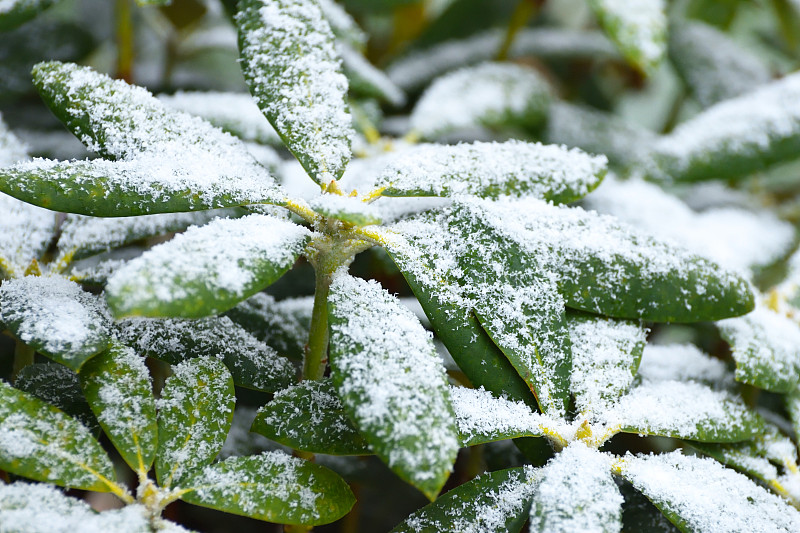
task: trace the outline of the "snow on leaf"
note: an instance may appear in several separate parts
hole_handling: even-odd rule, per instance
[[[36,480],[76,488],[105,492],[111,490],[106,482],[115,478],[112,462],[87,428],[79,422],[41,400],[16,389],[0,380],[0,468],[10,473]]]
[[[726,364],[721,360],[707,355],[694,345],[690,344],[675,344],[661,345],[647,344],[644,349],[637,376],[647,382],[677,381],[702,383],[716,389],[730,388],[733,384],[733,377]]]
[[[357,279],[340,272],[332,282],[329,304],[331,366],[333,382],[349,416],[356,424],[373,450],[394,472],[433,499],[446,481],[456,456],[459,446],[445,373],[430,337],[413,314],[376,283]]]
[[[666,54],[667,40],[667,20],[665,0],[642,0],[632,3],[622,0],[589,0],[589,4],[592,8],[605,32],[616,44],[628,61],[647,74],[653,73]]]
[[[446,531],[465,533],[519,533],[526,521],[531,500],[536,490],[538,472],[529,466],[482,474],[478,477],[453,489],[414,513],[390,533],[435,533]]]
[[[720,102],[679,125],[671,133],[654,142],[652,153],[642,161],[646,175],[656,180],[695,181],[714,179],[739,179],[778,163],[796,159],[800,143],[800,72],[762,86],[741,96]]]
[[[0,31],[8,30],[16,27],[33,18],[40,12],[48,8],[60,0],[3,0],[0,4]]]
[[[740,532],[744,526],[749,531],[760,531],[791,532],[800,529],[800,513],[779,497],[758,486],[743,475],[724,467],[714,460],[685,456],[677,451],[668,454],[645,456],[626,456],[621,462],[621,474],[656,505],[669,519],[684,531],[712,531],[716,533]]]
[[[380,211],[373,204],[369,204],[356,197],[342,196],[334,194],[323,194],[316,197],[309,202],[311,208],[315,211],[325,216],[335,218],[359,226],[363,226],[381,223]]]
[[[353,506],[355,499],[346,482],[332,471],[322,466],[295,458],[281,452],[266,452],[259,455],[248,457],[232,457],[194,472],[191,476],[183,480],[182,485],[188,491],[181,496],[185,501],[198,505],[267,521],[288,524],[320,525],[332,522],[344,516]]]
[[[159,484],[166,488],[180,483],[199,469],[210,464],[223,447],[232,420],[235,403],[234,385],[230,374],[221,361],[211,357],[198,357],[173,366],[173,375],[167,378],[160,398],[157,402],[158,412],[158,445],[155,461],[155,468]]]
[[[717,324],[724,339],[730,343],[733,357],[736,362],[736,379],[763,389],[781,393],[790,392],[797,388],[800,371],[800,328],[797,323],[785,316],[760,304],[753,312],[744,316],[721,321]]]
[[[158,99],[170,108],[188,113],[203,118],[213,125],[246,141],[272,145],[281,146],[282,142],[276,131],[262,113],[250,94],[242,93],[179,91],[171,95],[159,95]]]
[[[95,434],[99,435],[101,429],[83,393],[78,375],[66,366],[55,362],[30,364],[21,370],[14,381],[14,387],[22,391],[30,394],[59,409],[68,415],[78,420]]]
[[[367,34],[361,29],[353,18],[337,3],[333,0],[318,0],[319,6],[325,18],[328,22],[336,38],[348,44],[356,49],[362,49],[366,46],[368,38]]]
[[[310,232],[301,226],[267,215],[250,215],[240,219],[218,219],[202,227],[192,227],[168,242],[155,247],[118,270],[108,282],[106,298],[117,315],[200,317],[222,312],[274,282],[292,266],[308,240]]]
[[[571,444],[553,458],[541,469],[539,482],[530,511],[531,532],[562,533],[582,531],[589,531],[601,533],[615,533],[620,532],[623,497],[611,475],[611,457],[588,447],[583,443],[578,441]]]
[[[577,149],[568,150],[564,147],[512,140],[502,143],[486,143],[460,144],[455,146],[423,145],[388,156],[386,166],[380,173],[376,183],[376,187],[386,187],[382,194],[388,196],[444,196],[475,195],[485,197],[510,196],[531,196],[560,203],[567,203],[585,196],[599,184],[605,174],[606,161],[604,157],[591,156]]]
[[[781,220],[768,210],[757,211],[734,207],[713,207],[697,213],[678,198],[667,193],[657,185],[634,179],[623,181],[607,177],[595,191],[584,199],[583,204],[586,208],[614,216],[631,225],[649,232],[655,236],[674,242],[701,256],[706,257],[726,267],[745,273],[754,267],[768,265],[784,257],[794,243],[795,231],[791,224]]]
[[[109,318],[107,309],[100,298],[83,291],[78,284],[61,277],[48,277],[27,276],[4,282],[0,287],[0,321],[21,340],[41,353],[77,371],[91,357],[106,349],[109,341],[108,328]]]
[[[243,0],[237,18],[243,72],[258,105],[289,148],[295,155],[314,181],[323,185],[341,176],[351,156],[350,145],[354,132],[346,101],[348,83],[341,70],[341,60],[336,50],[332,30],[318,3],[312,0]]]
[[[27,267],[33,259],[40,259],[52,240],[55,234],[57,220],[55,213],[22,202],[4,194],[0,193],[0,212],[4,213],[0,221],[0,277],[7,276],[11,277],[21,276]]]
[[[351,91],[365,97],[376,98],[389,103],[395,107],[402,107],[406,101],[406,97],[402,90],[393,83],[385,74],[370,63],[363,55],[346,44],[340,43],[338,47],[338,51],[342,59],[344,72],[349,80]]]
[[[80,374],[84,393],[101,426],[123,459],[134,471],[143,474],[149,471],[155,457],[157,438],[156,408],[152,390],[150,375],[143,358],[127,346],[114,342],[107,351],[94,358],[83,367]]]
[[[757,56],[741,46],[725,34],[712,26],[696,21],[683,20],[670,26],[669,36],[669,51],[672,62],[702,107],[707,107],[716,103],[748,92],[769,81],[773,77],[769,67]]]
[[[717,391],[696,382],[658,381],[645,382],[634,388],[606,411],[595,414],[596,419],[609,427],[618,427],[622,432],[675,437],[704,442],[736,442],[751,438],[763,430],[763,420],[745,406],[742,401],[723,391]]]
[[[162,319],[132,318],[123,320],[117,324],[116,332],[120,340],[135,348],[140,354],[174,364],[197,357],[215,357],[225,363],[237,385],[269,392],[280,390],[294,381],[295,371],[290,362],[277,354],[273,348],[258,340],[228,317],[210,317],[196,320],[184,319]]]
[[[572,344],[572,370],[570,376],[572,392],[579,412],[584,414],[605,411],[610,404],[629,389],[633,382],[645,346],[647,330],[638,323],[572,313],[567,315],[567,323]]]
[[[434,139],[448,133],[480,126],[492,128],[513,125],[534,128],[544,121],[551,98],[551,89],[543,77],[535,70],[515,64],[495,63],[486,63],[477,66],[461,69],[437,79],[419,99],[410,116],[410,128],[425,139]]]

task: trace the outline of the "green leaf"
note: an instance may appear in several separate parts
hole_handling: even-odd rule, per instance
[[[646,496],[666,517],[683,531],[740,531],[745,523],[747,531],[794,531],[800,528],[800,513],[779,497],[758,486],[743,475],[724,467],[714,460],[681,455],[678,450],[669,454],[653,455],[627,456],[620,461],[620,474]]]
[[[590,413],[604,411],[628,390],[633,383],[645,348],[647,331],[641,324],[630,321],[624,321],[572,312],[567,314],[567,323],[572,344],[571,390],[574,395],[577,409],[584,417]]]
[[[435,498],[449,476],[459,446],[445,373],[432,341],[415,316],[377,284],[341,274],[332,281],[329,303],[331,376],[345,409],[375,453],[399,476],[420,490],[431,500]]]
[[[665,436],[707,442],[735,442],[750,439],[764,430],[764,423],[762,418],[749,409],[738,399],[723,391],[715,391],[703,385],[692,382],[663,381],[659,382],[646,382],[634,388],[607,411],[595,415],[608,427],[617,427],[623,432],[636,434]]]
[[[531,532],[580,531],[588,527],[600,533],[618,533],[623,525],[621,521],[623,498],[611,474],[611,457],[587,446],[579,441],[575,441],[559,453],[541,469],[539,482],[530,511]]]
[[[406,97],[402,90],[398,87],[380,70],[374,66],[358,51],[343,43],[339,43],[338,52],[342,59],[344,73],[348,78],[351,92],[362,97],[378,99],[389,103],[395,107],[402,107],[406,101]]]
[[[82,368],[80,375],[84,393],[101,426],[123,459],[132,469],[140,474],[146,474],[150,469],[154,460],[157,446],[158,430],[155,399],[153,395],[151,379],[143,358],[136,354],[130,347],[114,342],[107,351],[94,358]]]
[[[223,363],[211,357],[200,357],[173,366],[173,375],[166,380],[158,406],[158,448],[156,453],[155,468],[159,484],[166,488],[179,484],[193,472],[211,463],[222,448],[232,421],[235,398],[232,378]]]
[[[194,227],[168,242],[155,247],[118,270],[108,281],[106,297],[113,312],[118,316],[156,316],[195,318],[219,313],[229,309],[242,300],[258,292],[278,279],[291,267],[309,239],[309,230],[290,222],[263,215],[250,215],[240,219],[218,219],[202,227]]]
[[[393,529],[391,533],[438,533],[444,531],[479,531],[487,533],[519,533],[528,518],[528,512],[536,486],[537,472],[530,467],[519,467],[484,474],[453,489],[411,515],[402,523]]]
[[[144,89],[113,80],[86,67],[55,62],[39,63],[34,69],[34,80],[44,100],[73,133],[93,150],[116,161],[100,160],[64,162],[40,160],[18,164],[0,171],[0,190],[25,201],[52,209],[99,216],[124,216],[207,209],[259,203],[283,203],[285,196],[265,168],[255,161],[241,142],[196,117],[168,109]]]
[[[244,76],[259,106],[290,150],[297,158],[314,181],[321,185],[340,178],[351,156],[350,145],[354,133],[347,105],[347,78],[342,74],[341,61],[336,50],[332,31],[318,3],[312,0],[241,0],[236,18]]]
[[[508,63],[486,63],[475,67],[465,68],[438,78],[419,99],[410,116],[410,125],[413,131],[425,139],[435,139],[450,133],[456,133],[480,127],[495,128],[513,126],[535,129],[545,121],[551,98],[551,90],[545,79],[535,70],[519,65]],[[487,98],[487,93],[493,97]]]
[[[53,363],[35,364],[24,367],[18,374],[14,383],[15,388],[34,396],[55,407],[79,421],[91,431],[95,436],[99,437],[101,428],[84,395],[78,375],[64,365]]]
[[[83,291],[78,284],[61,277],[47,277],[27,276],[3,282],[0,288],[0,322],[25,343],[44,355],[77,371],[89,358],[108,348],[109,338],[108,331],[109,317],[103,302],[97,297]]]
[[[707,107],[721,101],[746,93],[772,80],[772,72],[768,65],[760,58],[714,27],[697,21],[681,20],[671,24],[669,35],[669,56],[677,71],[702,107]]]
[[[797,389],[786,395],[784,399],[787,411],[793,427],[795,440],[800,442],[800,389]]]
[[[4,4],[0,10],[0,31],[8,30],[16,27],[33,18],[41,12],[58,2],[58,0],[10,0]]]
[[[310,326],[313,304],[313,297],[288,298],[278,302],[271,296],[264,293],[258,293],[223,314],[246,330],[252,335],[274,349],[279,353],[293,360],[302,360]]]
[[[451,196],[470,195],[495,198],[499,196],[531,196],[559,203],[565,203],[577,200],[589,193],[599,184],[606,172],[606,161],[604,157],[591,156],[577,149],[569,150],[562,146],[548,145],[511,140],[503,143],[485,143],[461,144],[453,146],[423,145],[399,152],[395,157],[390,157],[388,163],[379,175],[376,186],[387,188],[381,193],[385,196]]]
[[[298,450],[315,453],[334,455],[368,455],[372,453],[367,443],[349,419],[331,381],[326,379],[321,381],[306,381],[277,393],[270,402],[260,408],[253,424],[251,430],[272,440]]]
[[[358,198],[331,194],[324,194],[316,197],[309,202],[309,204],[313,210],[327,217],[334,218],[358,226],[363,226],[381,223],[381,215],[379,210],[373,205],[365,202]]]
[[[344,516],[354,506],[355,498],[346,482],[331,470],[313,463],[300,460],[279,452],[267,452],[257,456],[229,458],[219,463],[197,470],[182,481],[182,499],[190,503],[248,517],[284,524],[320,525],[330,523]]]
[[[630,484],[623,480],[619,479],[619,488],[625,499],[622,516],[623,531],[657,533],[680,533],[679,529],[671,522],[643,495]]]
[[[137,318],[127,319],[118,323],[116,332],[121,341],[133,347],[144,356],[152,357],[171,364],[176,364],[198,357],[215,357],[223,362],[231,372],[235,385],[270,392],[278,391],[294,382],[295,370],[290,362],[226,317],[209,317],[200,320],[178,319],[157,319]]]
[[[800,328],[794,321],[779,313],[763,306],[759,306],[751,314],[722,321],[717,324],[724,339],[731,345],[733,358],[736,362],[736,380],[773,392],[786,393],[795,390],[800,379]]]
[[[0,212],[5,213],[0,223],[0,277],[20,277],[33,260],[41,258],[52,240],[56,230],[56,214],[17,200],[4,194],[0,194]],[[2,153],[0,153],[0,167],[2,167]],[[0,151],[2,148],[2,139],[0,139]]]
[[[459,435],[462,446],[470,446],[503,440],[524,437],[540,437],[545,435],[545,428],[552,423],[553,419],[545,417],[535,412],[523,402],[494,397],[490,392],[483,389],[470,389],[463,387],[452,387],[450,393]]]
[[[718,103],[679,125],[669,134],[662,137],[653,144],[651,153],[639,162],[646,176],[654,180],[669,181],[730,180],[743,178],[776,164],[796,159],[800,150],[800,106],[795,105],[800,99],[800,72],[766,84],[747,94]]]
[[[667,39],[667,16],[665,10],[665,3],[661,0],[643,0],[633,5],[613,0],[587,0],[595,13],[604,31],[611,38],[628,61],[646,74],[652,74],[666,55]]]
[[[16,389],[0,381],[0,469],[35,480],[76,488],[101,492],[111,491],[109,484],[115,479],[113,464],[100,445],[91,435],[87,428],[61,411],[37,398]]]

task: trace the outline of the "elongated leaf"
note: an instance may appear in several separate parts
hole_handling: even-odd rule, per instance
[[[448,492],[410,516],[402,523],[393,529],[391,533],[438,533],[444,531],[479,531],[487,533],[519,533],[528,517],[528,510],[537,485],[537,471],[530,467],[521,467],[487,473]]]
[[[109,341],[108,329],[109,319],[105,306],[97,297],[85,292],[75,283],[60,277],[45,277],[28,276],[4,282],[0,288],[0,321],[21,340],[41,353],[77,371],[90,358],[107,348]]]
[[[622,432],[673,437],[706,442],[736,442],[752,438],[764,429],[763,420],[742,403],[725,392],[716,391],[694,382],[663,381],[643,384],[633,389],[619,400],[611,409],[602,413],[597,413],[597,417],[609,427],[619,427]]]
[[[194,318],[215,314],[226,310],[274,282],[290,268],[305,245],[310,235],[307,229],[289,222],[263,215],[251,215],[237,220],[222,219],[216,220],[203,227],[194,227],[170,241],[154,248],[117,271],[108,282],[106,298],[116,315],[167,316]]]
[[[110,491],[107,481],[113,481],[115,477],[112,463],[100,445],[91,435],[88,429],[56,408],[7,384],[0,382],[0,468],[11,473],[32,479],[71,487],[102,492]]]
[[[552,425],[552,419],[540,415],[523,403],[493,396],[490,392],[482,389],[469,389],[455,386],[451,391],[451,397],[460,439],[463,446],[471,446],[496,441],[524,437],[539,437],[545,434],[544,428]]]
[[[228,311],[224,314],[251,334],[273,348],[280,354],[294,360],[302,360],[310,326],[313,304],[313,297],[290,298],[276,302],[273,297],[264,293],[258,293]]]
[[[180,497],[187,502],[253,518],[287,524],[321,525],[338,520],[350,510],[355,502],[355,498],[346,482],[332,471],[324,467],[277,452],[266,452],[260,455],[249,457],[232,457],[221,462],[196,471],[181,483],[187,492]]]
[[[341,70],[341,61],[335,48],[333,33],[318,3],[312,0],[242,0],[237,18],[243,73],[259,106],[288,147],[315,181],[321,185],[340,178],[351,156],[350,144],[354,134],[346,102],[347,80]]]
[[[378,285],[341,274],[335,278],[331,287],[329,317],[331,331],[330,346],[332,378],[346,411],[376,454],[398,475],[419,489],[431,499],[440,491],[452,468],[459,446],[444,370],[431,340],[414,315]]]
[[[0,276],[21,276],[27,267],[33,259],[40,259],[52,240],[56,230],[56,215],[43,209],[24,203],[4,194],[0,194],[0,211],[3,215],[0,225]]]
[[[34,70],[35,83],[53,112],[91,149],[117,161],[104,160],[63,162],[40,160],[20,164],[0,171],[0,190],[31,203],[59,210],[99,216],[122,216],[207,209],[255,203],[281,203],[285,197],[267,171],[252,158],[243,144],[200,119],[181,112],[172,112],[144,89],[113,80],[90,69],[72,64],[51,62],[38,64]]]
[[[772,76],[769,66],[757,56],[714,27],[697,21],[682,20],[671,25],[669,35],[669,55],[678,72],[701,105],[707,107],[721,101],[744,94],[769,81]]]
[[[173,366],[174,375],[167,379],[158,404],[158,447],[155,460],[155,468],[159,483],[163,488],[179,484],[194,472],[211,463],[222,448],[232,421],[235,402],[234,387],[230,374],[221,361],[208,357],[201,357]]]
[[[94,436],[99,437],[101,432],[101,428],[84,395],[78,375],[66,366],[55,363],[48,363],[44,364],[34,364],[24,367],[18,374],[14,383],[14,387],[24,392],[34,396],[55,407],[79,421],[85,426],[90,429]]]
[[[572,343],[572,367],[570,375],[571,389],[575,397],[576,406],[582,415],[606,410],[613,402],[628,390],[633,383],[646,344],[646,330],[639,324],[633,322],[610,319],[575,313],[567,314],[569,332]]]
[[[603,29],[615,43],[628,61],[645,73],[652,73],[666,54],[667,26],[666,3],[662,0],[640,0],[634,4],[612,0],[589,0],[589,4],[596,14]]]
[[[475,67],[465,68],[440,78],[429,87],[416,104],[410,118],[410,124],[414,131],[425,139],[434,139],[450,132],[485,127],[494,128],[508,126],[535,128],[541,125],[546,117],[551,96],[548,84],[536,71],[519,65],[498,63],[487,63]]]
[[[400,107],[405,104],[406,98],[402,90],[393,83],[383,72],[372,65],[361,53],[344,43],[339,43],[338,50],[342,58],[344,74],[348,77],[351,91],[358,95],[369,98],[375,98],[387,102],[396,107]]]
[[[642,163],[648,176],[656,180],[694,181],[714,179],[739,179],[778,163],[796,159],[800,145],[800,81],[800,74],[796,73],[765,85],[747,94],[718,103],[678,126],[669,134],[654,143],[652,151]]]
[[[277,393],[271,401],[259,410],[251,430],[275,441],[298,450],[333,455],[364,455],[371,454],[368,444],[349,420],[330,380],[306,381]]]
[[[779,497],[768,492],[741,474],[725,468],[714,460],[685,456],[678,451],[667,454],[630,457],[626,457],[621,464],[621,474],[650,500],[676,525],[683,531],[701,531],[730,532],[741,531],[744,523],[750,531],[794,531],[800,528],[800,513]]]
[[[538,485],[531,508],[531,532],[579,531],[590,528],[594,531],[605,533],[618,533],[622,525],[621,521],[623,498],[611,475],[611,457],[588,447],[580,441],[572,443],[542,468]]]
[[[124,320],[118,323],[117,334],[121,341],[133,347],[143,355],[174,364],[198,357],[216,357],[226,365],[236,385],[269,392],[277,391],[291,384],[295,377],[295,370],[289,361],[279,355],[271,348],[258,340],[226,317],[209,317],[200,320],[177,319],[157,319],[135,318]]]
[[[620,479],[619,488],[625,500],[622,513],[623,531],[639,531],[651,533],[681,533],[679,529],[663,515],[659,509],[652,504],[643,494],[638,491],[629,483]]]
[[[717,323],[723,338],[731,344],[733,357],[736,362],[736,380],[767,390],[784,393],[796,390],[800,376],[800,327],[792,320],[763,306],[759,306],[751,313],[742,317],[725,320]]]
[[[33,18],[40,12],[55,4],[59,0],[9,0],[0,7],[0,31],[11,29]]]
[[[513,141],[502,143],[487,143],[461,144],[453,146],[422,145],[399,153],[391,159],[379,176],[376,186],[387,188],[381,193],[386,196],[446,196],[475,195],[483,197],[514,196],[531,196],[559,203],[567,203],[585,196],[599,184],[605,174],[605,158],[587,155],[579,150],[568,150],[561,146]]]
[[[148,472],[154,460],[157,446],[158,430],[155,399],[153,395],[151,379],[143,358],[136,354],[131,348],[115,342],[107,351],[92,359],[81,371],[81,379],[85,395],[101,426],[123,459],[132,469],[141,474]]]

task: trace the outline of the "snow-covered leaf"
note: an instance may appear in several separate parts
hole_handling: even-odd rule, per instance
[[[339,43],[338,49],[343,65],[343,70],[349,80],[350,90],[354,93],[363,97],[374,98],[387,102],[396,107],[402,107],[406,101],[406,97],[402,90],[398,87],[380,70],[373,66],[361,53],[343,43]]]
[[[330,25],[332,31],[338,40],[342,41],[357,49],[362,49],[366,46],[368,38],[367,34],[360,28],[355,20],[334,0],[318,0],[319,5],[325,18]]]
[[[757,56],[741,46],[725,34],[712,26],[696,21],[683,20],[671,25],[669,35],[669,52],[672,62],[698,101],[704,108],[716,103],[748,92],[769,81],[772,76],[769,66]]]
[[[695,181],[713,179],[739,179],[778,163],[795,159],[800,151],[800,73],[794,73],[741,96],[723,101],[679,125],[669,134],[662,137],[652,145],[652,152],[642,163],[646,175],[657,180]]]
[[[594,11],[603,29],[616,44],[628,61],[647,74],[653,73],[666,54],[667,42],[667,25],[666,4],[664,0],[642,0],[632,3],[622,0],[589,0],[589,4]]]
[[[193,227],[168,242],[155,247],[118,270],[108,282],[106,298],[116,315],[167,316],[194,318],[218,313],[226,310],[274,282],[292,266],[311,234],[304,228],[287,221],[264,215],[250,215],[240,219],[218,219],[202,227]]]
[[[56,361],[77,370],[90,358],[107,348],[109,341],[108,328],[109,318],[103,302],[97,297],[83,291],[77,283],[55,276],[28,276],[4,282],[0,287],[0,322],[26,344]]]
[[[599,184],[606,172],[606,161],[604,157],[591,156],[577,149],[569,150],[561,146],[511,140],[504,143],[487,143],[461,144],[454,146],[423,145],[399,152],[395,157],[391,157],[377,179],[376,186],[386,188],[381,194],[388,196],[444,196],[475,195],[483,197],[514,196],[531,196],[559,203],[571,202],[585,196]]]
[[[469,446],[502,440],[524,437],[536,437],[544,435],[543,427],[550,421],[533,411],[531,407],[521,402],[496,397],[484,389],[470,389],[462,387],[452,387],[450,394],[462,446]]]
[[[293,383],[296,371],[290,362],[276,353],[274,349],[254,337],[244,329],[226,317],[209,317],[197,320],[185,319],[164,319],[130,318],[118,323],[116,332],[121,341],[133,347],[142,355],[155,358],[171,364],[175,364],[197,357],[216,357],[227,366],[236,385],[268,392],[280,390]]]
[[[701,383],[716,389],[732,388],[734,384],[733,374],[722,360],[707,355],[694,345],[690,344],[669,344],[661,345],[647,344],[644,349],[637,376],[644,381],[651,382],[676,381]]]
[[[159,95],[158,99],[170,108],[201,117],[213,125],[245,141],[278,146],[282,146],[282,142],[278,134],[263,114],[250,94],[246,93],[238,93],[187,91],[179,91],[171,95]]]
[[[602,412],[614,401],[628,390],[632,384],[641,360],[646,341],[646,330],[638,323],[575,313],[569,313],[567,323],[572,344],[571,390],[575,397],[576,407],[580,413]]]
[[[0,6],[0,31],[8,30],[16,27],[33,18],[39,13],[58,2],[60,0],[5,0]]]
[[[59,409],[68,415],[78,420],[93,432],[96,437],[100,435],[101,428],[84,395],[78,375],[66,366],[55,363],[39,363],[26,366],[19,372],[14,383],[15,388],[32,395]]]
[[[244,76],[260,108],[275,128],[289,149],[295,155],[314,181],[322,185],[341,177],[351,156],[350,145],[354,132],[346,101],[348,84],[342,71],[331,28],[318,3],[312,0],[243,0],[236,18],[239,30],[239,38]]]
[[[277,302],[272,296],[262,293],[257,293],[228,311],[224,314],[257,338],[276,350],[280,354],[294,360],[302,360],[304,353],[304,348],[308,338],[313,306],[313,297],[288,298]]]
[[[167,488],[177,484],[184,486],[183,480],[194,475],[199,469],[210,464],[221,450],[232,422],[235,399],[234,385],[230,374],[222,362],[212,357],[199,357],[173,366],[173,375],[166,380],[161,396],[157,402],[158,412],[158,445],[155,461],[155,468],[159,484]]]
[[[552,459],[541,469],[539,482],[530,511],[531,532],[564,532],[593,531],[599,533],[616,533],[620,531],[623,499],[611,474],[611,457],[588,447],[578,440],[570,445]]]
[[[644,456],[626,456],[621,462],[621,474],[650,500],[676,525],[683,531],[726,533],[741,532],[743,527],[750,531],[796,531],[800,526],[800,513],[779,497],[758,486],[743,475],[724,467],[714,460],[685,456],[677,451],[668,454]]]
[[[306,381],[277,393],[269,403],[259,409],[251,430],[277,442],[298,450],[333,455],[367,455],[372,453],[367,443],[347,417],[343,406],[336,393],[332,382],[328,379],[320,381]]]
[[[357,197],[342,196],[334,194],[322,194],[313,199],[309,203],[310,207],[315,211],[325,216],[334,218],[359,226],[363,226],[381,223],[381,218],[380,211],[372,204],[366,203]]]
[[[231,457],[223,461],[198,470],[181,482],[184,491],[181,498],[189,503],[262,520],[286,524],[322,525],[332,522],[344,516],[354,505],[355,498],[346,482],[334,472],[322,466],[295,458],[280,452],[266,452],[260,455],[248,457]]]
[[[106,492],[110,490],[108,482],[115,480],[113,464],[100,445],[85,426],[56,408],[35,397],[18,390],[0,380],[0,469],[28,478],[74,488]]]
[[[331,375],[345,409],[373,450],[398,475],[419,489],[432,500],[442,488],[452,468],[459,446],[445,373],[432,340],[414,315],[375,282],[367,282],[339,272],[332,283],[329,304]]]
[[[424,139],[434,139],[451,132],[482,127],[496,128],[506,126],[516,126],[533,129],[544,123],[551,98],[551,91],[547,82],[538,72],[530,68],[514,64],[496,63],[486,63],[481,65],[462,69],[446,75],[436,80],[419,99],[411,114],[410,123],[412,129]]]
[[[22,202],[4,194],[0,193],[0,210],[3,214],[0,224],[0,276],[21,276],[27,267],[33,259],[40,259],[54,237],[57,219],[55,213]]]
[[[764,306],[758,306],[754,311],[744,316],[720,321],[718,326],[724,339],[730,343],[733,357],[736,362],[736,380],[773,392],[786,393],[796,389],[800,380],[800,327],[797,323],[785,316]]]
[[[155,401],[150,376],[143,358],[127,347],[114,341],[108,350],[89,361],[81,370],[80,375],[84,393],[101,426],[125,462],[136,472],[144,474],[149,471],[155,457],[158,432]]]
[[[605,412],[594,414],[607,427],[619,427],[621,432],[674,437],[704,442],[736,442],[752,438],[764,429],[763,420],[740,401],[724,391],[716,391],[696,382],[660,381],[656,382],[645,382],[633,389]]]
[[[519,533],[528,518],[528,510],[536,489],[537,473],[532,467],[519,467],[484,474],[451,490],[434,501],[411,515],[402,523],[393,529],[391,533],[438,533],[444,531],[450,531],[462,533]]]

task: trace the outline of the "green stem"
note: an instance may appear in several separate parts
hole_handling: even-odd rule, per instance
[[[533,15],[538,12],[544,3],[544,0],[520,0],[510,18],[504,40],[497,54],[496,60],[503,61],[507,59],[509,52],[518,33],[528,22]]]
[[[117,54],[117,70],[116,77],[125,81],[131,83],[133,78],[134,37],[133,30],[131,0],[116,0],[116,22]]]
[[[316,380],[322,379],[328,362],[328,307],[327,303],[333,271],[329,269],[324,261],[318,261],[315,267],[316,287],[309,334],[309,338],[305,351],[303,374],[303,379]]]
[[[34,363],[35,350],[17,338],[15,347],[12,374],[12,381],[16,382],[18,376],[22,369]]]

